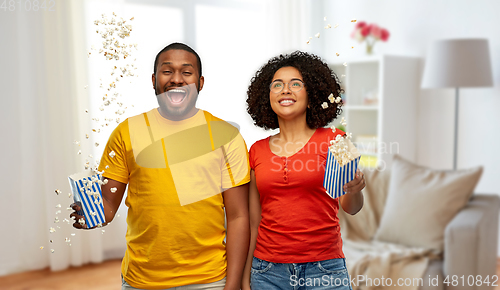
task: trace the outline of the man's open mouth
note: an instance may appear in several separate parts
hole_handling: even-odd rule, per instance
[[[188,95],[186,90],[185,89],[181,89],[175,88],[177,89],[172,89],[166,92],[167,97],[168,97],[173,104],[179,104],[183,102],[187,95]]]

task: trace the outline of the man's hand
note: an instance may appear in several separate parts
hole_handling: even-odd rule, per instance
[[[74,219],[73,227],[79,229],[89,229],[86,222],[85,217],[78,214],[78,210],[79,212],[82,208],[78,205],[75,203],[74,203],[69,206],[75,211],[70,214],[70,218],[73,219]]]
[[[103,206],[105,217],[105,222],[102,226],[106,225],[112,221],[121,203],[127,184],[116,181],[108,178],[108,183],[101,185],[102,198]],[[74,218],[73,227],[79,229],[89,229],[84,216],[77,214],[82,208],[78,205],[74,203],[69,206],[75,211],[70,214],[70,218]]]

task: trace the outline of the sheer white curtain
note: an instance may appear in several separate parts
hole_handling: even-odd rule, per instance
[[[73,144],[73,140],[84,140],[84,132],[88,132],[89,121],[84,112],[88,105],[88,96],[84,87],[87,82],[86,52],[83,25],[83,1],[57,1],[52,10],[26,11],[17,6],[15,11],[3,13],[0,19],[0,34],[2,38],[2,47],[0,51],[0,85],[2,96],[1,116],[2,156],[0,207],[1,232],[0,249],[0,275],[47,267],[57,271],[72,265],[79,265],[89,262],[99,262],[103,260],[103,234],[99,231],[77,231],[63,221],[70,213],[67,209],[72,200],[69,196],[68,175],[83,170],[82,156],[77,155],[78,145]],[[56,195],[55,189],[61,189],[61,195]],[[49,232],[50,227],[56,229],[54,233]],[[66,238],[71,239],[69,243],[64,242]],[[60,222],[54,222],[57,216]]]

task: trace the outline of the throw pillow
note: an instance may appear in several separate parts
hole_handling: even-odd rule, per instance
[[[434,170],[414,164],[395,154],[391,170],[391,176],[388,195],[380,225],[375,235],[376,240],[405,245],[411,247],[419,247],[442,251],[444,247],[444,232],[447,225],[453,218],[467,203],[482,173],[482,167],[454,171]]]

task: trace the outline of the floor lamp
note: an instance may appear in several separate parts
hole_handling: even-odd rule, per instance
[[[455,115],[454,138],[454,146],[453,169],[457,170],[457,155],[459,103],[459,88],[468,87],[488,87],[493,85],[488,39],[451,39],[436,41],[430,46],[425,63],[425,67],[421,86],[423,89],[440,88],[455,88]]]

